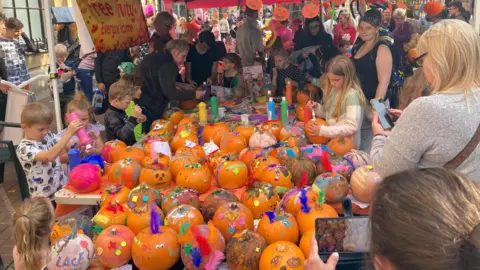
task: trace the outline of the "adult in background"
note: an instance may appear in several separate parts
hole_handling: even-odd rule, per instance
[[[163,52],[167,43],[173,39],[170,32],[175,25],[175,20],[173,16],[168,12],[164,11],[159,13],[158,13],[154,20],[153,24],[155,31],[151,39],[150,44],[150,51],[151,53],[154,49],[159,52]]]
[[[451,19],[458,19],[468,23],[470,19],[470,13],[465,10],[461,1],[452,1],[448,6],[448,12],[450,16]]]
[[[245,15],[246,16],[242,23],[239,27],[236,34],[236,51],[240,54],[242,61],[242,66],[249,66],[253,65],[256,55],[256,53],[263,54],[264,50],[263,40],[263,36],[261,31],[258,25],[258,11],[246,7]]]
[[[181,40],[173,40],[168,42],[164,52],[157,52],[147,55],[142,62],[140,66],[139,71],[144,80],[144,84],[139,104],[142,108],[143,114],[146,114],[147,120],[143,126],[143,131],[148,132],[153,121],[162,118],[164,112],[167,106],[170,101],[200,99],[204,96],[204,91],[184,90],[176,88],[176,81],[179,71],[179,67],[183,65],[187,56],[189,49],[188,42]]]
[[[357,33],[356,28],[355,21],[352,15],[345,9],[340,9],[338,16],[338,24],[335,25],[333,29],[334,39],[334,43],[337,48],[341,47],[340,46],[340,40],[347,40],[350,44],[354,44],[356,39]]]
[[[399,8],[393,11],[393,16],[395,23],[395,28],[393,32],[394,44],[398,52],[402,52],[401,55],[401,60],[403,64],[406,64],[406,53],[404,49],[404,45],[408,43],[412,39],[414,32],[412,24],[406,20],[406,10]]]
[[[229,14],[225,13],[223,14],[223,18],[220,20],[219,25],[221,36],[221,38],[222,40],[227,38],[229,34],[230,30],[230,25],[227,19],[228,19],[228,15]]]
[[[325,21],[323,25],[324,25],[325,32],[329,34],[334,38],[333,30],[335,26],[338,23],[334,15],[332,18],[332,14],[331,11],[326,10],[325,15]]]
[[[216,49],[215,44],[214,36],[212,32],[208,31],[204,31],[199,34],[199,38],[195,45],[190,47],[186,61],[186,81],[191,84],[194,84],[200,86],[205,82],[209,83],[213,83],[215,81],[217,74],[217,64],[220,59],[219,54]]]
[[[318,16],[310,19],[306,19],[305,24],[305,28],[301,35],[298,39],[295,39],[295,50],[300,50],[307,47],[316,46],[320,46],[320,50],[322,57],[323,62],[327,62],[338,54],[338,49],[334,46],[332,38],[329,34],[325,32],[323,25],[319,17]]]
[[[76,76],[79,81],[80,86],[86,97],[88,101],[92,101],[93,95],[93,76],[95,72],[95,59],[97,55],[95,51],[85,53],[83,47],[80,47],[80,56],[79,63],[76,70]]]
[[[480,149],[477,145],[480,131],[480,72],[480,39],[472,26],[460,20],[444,20],[435,24],[422,35],[417,48],[420,62],[423,62],[423,69],[426,78],[433,89],[432,95],[415,99],[404,111],[393,111],[399,118],[394,127],[391,131],[384,130],[379,123],[378,118],[375,114],[372,123],[373,132],[375,136],[372,142],[371,159],[374,166],[381,177],[386,177],[404,170],[431,167],[445,167],[454,169],[470,177],[474,180],[480,180]],[[465,160],[459,158],[461,153],[465,153]]]
[[[5,86],[0,85],[0,121],[5,121],[5,117],[7,102],[7,96],[6,92],[8,91],[8,87],[3,87]],[[0,58],[0,79],[3,80],[7,80],[8,76],[5,63],[4,57]],[[5,24],[7,19],[6,16],[2,13],[0,13],[0,37],[4,37],[6,29]],[[0,134],[3,130],[3,126],[2,125],[0,128]]]

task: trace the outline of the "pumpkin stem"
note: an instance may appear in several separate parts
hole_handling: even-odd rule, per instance
[[[338,142],[341,144],[344,144],[345,142],[345,137],[341,136],[338,138]]]
[[[279,203],[278,201],[275,209],[275,212],[277,215],[280,214],[282,206],[282,202],[280,199]]]

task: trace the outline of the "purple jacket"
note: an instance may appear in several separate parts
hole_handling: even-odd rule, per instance
[[[403,43],[409,42],[413,34],[413,28],[411,24],[407,21],[406,21],[402,24],[397,24],[393,32],[393,36],[395,43]]]

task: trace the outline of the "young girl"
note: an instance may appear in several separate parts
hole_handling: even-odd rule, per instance
[[[315,102],[309,102],[308,105],[312,107],[317,117],[325,118],[329,126],[312,126],[305,131],[312,135],[319,135],[331,138],[335,138],[340,136],[351,137],[359,150],[361,139],[360,133],[363,116],[363,108],[366,104],[365,97],[360,87],[353,64],[346,56],[336,56],[329,65],[327,72],[328,82],[325,88],[322,88],[325,103],[321,105]]]
[[[406,79],[399,97],[400,104],[399,107],[400,110],[404,110],[412,101],[419,97],[424,96],[428,96],[432,92],[432,88],[426,79],[424,73],[423,68],[419,67],[412,76]]]
[[[54,221],[53,207],[48,198],[42,197],[33,197],[16,208],[13,219],[14,227],[13,235],[15,244],[13,251],[13,256],[15,269],[41,270],[46,264],[48,255],[50,250],[49,239],[50,234]]]
[[[288,52],[282,49],[276,52],[274,56],[275,67],[273,70],[273,79],[272,77],[273,92],[278,96],[283,96],[283,92],[285,88],[289,80],[294,87],[298,87],[298,85],[302,79],[302,73],[295,65],[291,64],[288,58]]]
[[[223,86],[232,89],[235,98],[243,98],[245,95],[245,83],[242,76],[239,71],[242,69],[241,58],[237,54],[233,53],[229,53],[222,59],[224,67]]]

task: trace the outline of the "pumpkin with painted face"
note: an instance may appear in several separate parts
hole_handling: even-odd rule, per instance
[[[201,194],[206,193],[210,189],[211,179],[211,175],[210,170],[206,167],[198,163],[192,163],[194,164],[189,164],[184,167],[186,168],[181,169],[177,175],[176,180],[177,185],[182,187],[191,188],[195,190]]]
[[[116,162],[127,159],[131,159],[139,163],[141,163],[145,156],[144,152],[142,149],[135,147],[131,146],[126,147],[128,148],[122,149],[121,149],[112,153],[113,158],[113,162]]]
[[[108,181],[113,184],[118,184],[122,185],[122,184],[131,189],[137,186],[140,174],[141,168],[140,164],[136,161],[132,159],[129,158],[119,161],[112,165],[111,169],[110,169],[108,177]]]
[[[253,230],[253,216],[251,211],[246,206],[241,203],[231,202],[221,205],[217,210],[213,218],[213,223],[220,231],[227,242],[236,232],[240,232],[246,229]]]
[[[154,204],[149,206],[145,204],[139,207],[133,208],[128,211],[126,222],[126,226],[131,229],[134,234],[136,235],[144,229],[149,227],[151,222],[151,207],[155,207],[158,214],[159,222],[162,222],[165,218],[160,208]]]
[[[143,159],[141,164],[143,168],[153,169],[157,169],[168,168],[170,161],[170,157],[161,153],[157,153],[154,158],[150,155],[151,156],[147,156]]]
[[[139,183],[142,184],[144,183],[156,189],[161,190],[168,188],[171,186],[172,178],[170,170],[165,167],[161,169],[151,169],[145,168],[141,169],[139,180]]]
[[[225,161],[218,166],[215,173],[215,176],[218,186],[228,190],[237,189],[243,187],[247,182],[249,178],[249,174],[247,166],[241,161]]]
[[[260,221],[258,225],[257,232],[263,236],[266,240],[268,244],[271,244],[278,241],[288,241],[294,244],[298,243],[299,237],[299,231],[297,223],[295,218],[292,214],[285,212],[281,212],[279,208],[275,211],[271,211],[265,212]]]
[[[272,15],[275,20],[282,21],[288,20],[289,16],[289,10],[285,7],[281,6],[277,6],[273,11]]]
[[[94,224],[99,227],[104,229],[109,227],[113,225],[121,225],[125,224],[125,220],[127,216],[128,212],[127,208],[122,205],[123,204],[118,204],[114,202],[110,202],[107,206],[101,208],[93,218],[92,220]]]
[[[110,268],[116,268],[126,264],[130,261],[131,257],[132,244],[134,236],[134,233],[127,227],[123,225],[114,225],[104,229],[101,233],[100,233],[95,242],[95,251],[96,259],[104,266]]]
[[[227,245],[227,251],[226,258],[229,269],[236,270],[242,270],[246,269],[257,270],[259,269],[259,263],[261,255],[264,250],[267,246],[265,239],[261,235],[250,230],[244,230],[244,231],[236,233],[229,241]]]
[[[287,241],[279,241],[267,246],[267,247],[262,254],[260,261],[260,270],[280,270],[303,269],[305,259],[304,255],[302,251],[299,247],[292,243]]]
[[[190,224],[190,226],[199,225],[204,223],[203,217],[200,211],[196,208],[190,205],[179,205],[171,210],[167,215],[165,219],[165,225],[175,230],[177,233],[180,232],[181,226],[186,224]]]
[[[103,207],[107,205],[111,202],[120,203],[118,204],[123,204],[127,201],[128,197],[129,194],[131,190],[127,187],[121,185],[115,184],[108,186],[103,192],[100,199],[100,207]]]
[[[181,154],[177,154],[171,159],[170,166],[170,170],[172,174],[173,179],[175,180],[178,173],[188,164],[200,162],[199,161],[193,154],[187,153],[179,153]]]
[[[136,207],[140,207],[144,205],[150,205],[153,203],[157,204],[155,205],[160,205],[161,201],[161,196],[160,192],[156,189],[146,184],[140,184],[139,186],[131,190],[126,203],[127,207],[131,209]]]
[[[172,209],[178,206],[183,204],[187,204],[192,206],[200,210],[200,202],[198,192],[193,189],[180,187],[177,186],[166,193],[163,196],[161,204],[161,208],[166,212],[164,213],[169,213]]]
[[[283,126],[280,120],[268,120],[270,121],[265,121],[261,126],[261,130],[265,132],[269,132],[273,134],[276,138],[278,142],[279,139],[281,130],[282,130]]]
[[[277,192],[283,194],[294,186],[294,183],[292,179],[292,175],[286,167],[282,165],[275,164],[271,164],[264,168],[262,171],[257,173],[257,180],[272,185]]]
[[[178,108],[172,107],[170,108],[169,108],[164,112],[163,119],[168,120],[174,125],[175,125],[179,124],[182,119],[184,118],[184,111]]]
[[[174,152],[181,147],[186,145],[187,143],[190,144],[192,143],[197,144],[199,143],[198,138],[195,134],[189,131],[184,130],[176,134],[173,139],[171,143],[172,151]]]
[[[105,143],[103,150],[102,148],[102,153],[101,155],[105,162],[113,163],[113,157],[114,153],[122,149],[124,149],[127,147],[125,143],[119,140],[112,140],[114,141],[109,141]]]
[[[247,147],[248,145],[246,138],[241,134],[237,132],[232,132],[224,135],[221,140],[220,147],[221,150],[226,153],[240,153],[243,149]]]
[[[265,212],[269,211],[273,211],[280,200],[279,195],[275,191],[272,185],[266,183],[256,182],[251,187],[247,188],[242,196],[241,201],[245,206],[249,208],[252,213],[254,218],[257,219],[261,217]]]
[[[209,194],[205,199],[202,205],[202,207],[201,211],[205,221],[210,221],[213,217],[216,211],[220,206],[221,205],[228,202],[239,202],[239,200],[236,195],[227,191],[222,189],[218,189]]]

